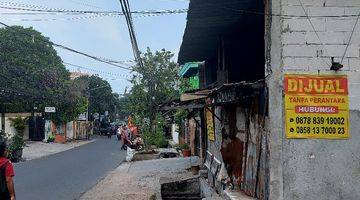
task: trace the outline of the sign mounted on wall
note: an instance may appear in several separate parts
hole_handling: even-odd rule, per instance
[[[215,135],[214,124],[214,120],[212,110],[212,108],[206,108],[205,110],[206,120],[206,124],[208,136],[208,139],[211,141],[215,141]]]
[[[214,142],[215,140],[215,131],[214,118],[214,114],[213,116],[214,108],[210,106],[213,102],[213,99],[209,98],[206,98],[205,102],[206,102],[205,110],[205,114],[206,128],[207,132],[208,140]]]
[[[45,107],[45,112],[48,113],[55,113],[56,112],[56,108],[54,107]]]
[[[349,138],[349,109],[348,86],[348,80],[346,75],[314,75],[292,74],[286,74],[284,79],[285,101],[285,124],[286,138],[307,138],[330,139],[345,139]]]

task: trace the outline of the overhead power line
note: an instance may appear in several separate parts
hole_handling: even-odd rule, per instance
[[[70,63],[68,62],[64,62],[63,60],[63,64],[77,68],[83,69],[97,73],[104,74],[116,77],[128,78],[132,78],[129,76],[124,74],[114,73],[107,71],[96,70],[91,68],[82,66],[75,64]]]
[[[138,46],[133,23],[132,14],[130,8],[130,6],[128,0],[119,0],[121,5],[122,11],[124,14],[127,24],[130,38],[132,46],[135,59],[136,60],[138,65],[142,68],[143,66],[143,64]]]
[[[68,0],[71,2],[76,4],[85,6],[94,8],[103,9],[102,7],[97,6],[85,3],[76,1],[74,0]]]
[[[106,17],[102,15],[94,15],[92,16],[82,16],[78,17],[64,18],[39,18],[35,19],[27,18],[14,19],[16,18],[8,19],[10,21],[21,21],[25,22],[32,21],[63,21],[82,20],[89,19],[93,19],[101,17]]]
[[[350,46],[354,32],[355,32],[355,30],[360,18],[360,11],[358,15],[358,16],[354,25],[350,36],[349,41],[346,46],[346,48],[342,57],[341,62],[342,63],[345,57],[349,46]]]
[[[21,18],[15,19],[17,18],[6,19],[9,21],[22,21],[27,22],[32,21],[36,22],[41,21],[66,21],[81,20],[85,20],[96,19],[104,17],[122,17],[119,15],[91,15],[89,16],[83,16],[67,18],[27,18]],[[150,14],[146,15],[139,15],[135,16],[135,18],[154,17],[167,15],[171,15],[169,14]],[[0,15],[7,15],[10,13],[0,13]],[[12,13],[15,14],[17,13]]]
[[[91,55],[77,50],[71,48],[66,46],[49,41],[39,38],[41,41],[47,43],[51,45],[68,51],[93,59],[97,61],[111,65],[117,67],[128,70],[132,70],[131,68],[122,66],[123,65],[116,64],[111,61],[111,59],[102,59],[96,56]],[[33,37],[33,35],[31,35],[26,32],[19,31],[13,27],[6,24],[2,22],[0,22],[0,24],[11,29],[16,31],[20,34],[26,35],[30,37]]]
[[[101,62],[117,67],[128,70],[133,70],[130,68],[126,67],[116,64],[113,63],[109,61],[104,60],[92,55],[90,55],[86,53],[78,51],[60,44],[58,44],[51,42],[51,44],[55,46],[69,51],[75,53],[82,55],[86,57],[88,57],[100,62]]]
[[[77,14],[91,14],[110,15],[124,15],[124,13],[123,12],[113,11],[103,11],[83,10],[76,10],[56,9],[40,9],[28,8],[18,7],[0,6],[0,8],[5,9],[13,10],[28,11],[33,12],[52,13],[58,13]],[[131,14],[149,15],[154,14],[172,14],[187,13],[187,9],[178,9],[174,10],[158,10],[138,11],[132,11]]]
[[[15,2],[0,2],[1,5],[11,6],[20,7],[33,8],[48,9],[49,9],[49,7],[36,5],[32,4],[19,3]]]
[[[125,15],[121,12],[115,11],[105,11],[83,10],[71,10],[59,8],[49,8],[44,6],[40,6],[27,4],[22,4],[10,2],[0,2],[0,4],[13,6],[12,7],[6,6],[0,6],[0,8],[36,12],[51,14],[57,14],[61,13],[66,14],[89,14],[120,15]],[[222,6],[217,4],[211,3],[204,3],[203,6],[215,6],[221,9],[239,13],[239,14],[262,15],[268,16],[285,17],[289,17],[294,18],[292,17],[306,18],[310,17],[311,18],[322,18],[320,17],[329,18],[338,18],[355,17],[359,16],[356,14],[334,15],[308,15],[310,16],[302,15],[280,14],[266,13],[252,10],[248,10],[233,8],[230,3],[228,6]],[[160,10],[156,11],[152,10],[146,11],[132,11],[131,14],[141,14],[145,15],[162,14],[176,14],[187,13],[188,9],[178,9],[176,10]],[[171,1],[188,1],[186,0],[168,0]]]
[[[300,1],[302,0],[298,0],[298,1],[300,4],[302,8],[304,13],[307,17],[307,19],[309,22],[319,41],[322,45],[323,50],[326,51],[326,50],[325,46],[320,37],[318,33],[315,28],[315,27],[310,18],[307,11],[306,10],[302,2]],[[330,67],[331,65],[329,63],[324,60],[323,56],[321,56],[321,60],[327,65]]]

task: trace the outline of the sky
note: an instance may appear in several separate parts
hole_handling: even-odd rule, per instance
[[[32,27],[47,37],[53,42],[99,57],[122,61],[134,60],[133,53],[125,20],[123,16],[66,15],[62,14],[21,15],[7,14],[12,13],[19,12],[23,13],[28,11],[19,11],[0,8],[0,21],[10,25],[20,25],[26,27]],[[186,23],[186,14],[180,14],[156,16],[137,16],[133,15],[134,25],[140,51],[144,51],[148,46],[152,51],[164,49],[171,51],[175,54],[174,60],[175,62],[179,51]],[[81,66],[81,68],[68,65],[66,66],[69,71],[78,71],[91,74],[97,74],[109,82],[116,93],[123,94],[126,88],[130,89],[131,85],[128,80],[131,76],[130,71],[93,60],[89,58],[60,49],[56,48],[60,57],[64,62]],[[0,0],[0,6],[5,6],[9,7],[20,6],[25,8],[40,9],[90,10],[113,11],[121,11],[119,0],[4,0]],[[132,11],[165,10],[184,9],[188,8],[189,1],[185,0],[129,0]]]

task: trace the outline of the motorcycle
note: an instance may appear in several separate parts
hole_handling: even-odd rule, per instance
[[[142,138],[138,136],[133,140],[132,141],[128,140],[126,146],[131,148],[132,149],[137,149],[135,150],[140,151],[144,149],[144,143]]]

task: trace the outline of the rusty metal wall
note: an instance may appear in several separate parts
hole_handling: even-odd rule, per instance
[[[197,149],[195,141],[196,135],[196,130],[197,126],[195,121],[196,120],[192,118],[190,119],[189,120],[189,141],[191,153],[192,156],[196,155],[196,147]]]
[[[241,190],[247,195],[261,199],[268,199],[269,187],[269,178],[268,157],[269,153],[267,133],[265,127],[265,121],[266,119],[261,111],[264,107],[263,102],[260,98],[254,98],[252,104],[252,108],[246,107],[244,108],[239,105],[230,106],[226,108],[222,107],[221,117],[222,121],[221,125],[222,129],[221,138],[221,156],[225,165],[228,175],[235,187]],[[234,129],[232,124],[235,124],[236,128]],[[235,115],[231,112],[236,111]],[[233,133],[235,129],[235,134]]]
[[[75,125],[74,139],[83,139],[87,138],[87,135],[92,135],[93,133],[93,131],[92,126],[93,128],[92,122],[78,121],[77,122],[76,120]]]
[[[221,169],[216,179],[214,186],[219,191],[224,189],[224,185],[231,188],[236,191],[241,191],[249,196],[264,200],[269,199],[269,152],[267,132],[265,125],[267,110],[267,97],[266,90],[259,90],[255,92],[251,89],[245,91],[241,89],[235,89],[231,87],[227,90],[222,91],[214,97],[214,103],[213,110],[215,129],[215,141],[208,141],[208,152],[215,158],[221,161]]]
[[[261,199],[268,199],[268,153],[269,155],[268,147],[268,143],[267,136],[266,132],[264,128],[264,117],[256,114],[251,114],[250,119],[248,133],[248,137],[246,145],[246,157],[244,161],[244,172],[243,181],[241,187],[247,195]]]

